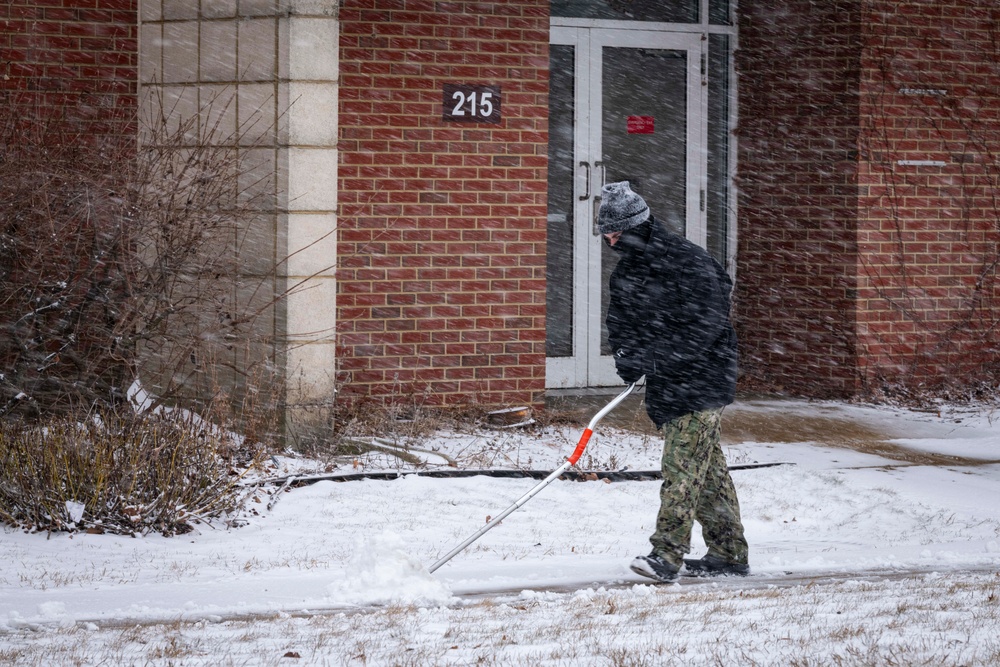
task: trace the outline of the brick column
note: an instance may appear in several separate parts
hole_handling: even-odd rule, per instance
[[[937,3],[877,0],[867,3],[865,50],[861,99],[863,120],[859,236],[859,328],[864,376],[872,388],[907,391],[961,387],[965,396],[979,388],[995,387],[1000,374],[1000,284],[997,273],[1000,251],[1000,80],[1000,7],[990,0],[967,0]]]
[[[738,176],[739,200],[736,309],[742,349],[741,365],[746,386],[823,396],[851,395],[858,387],[855,331],[857,188],[859,116],[859,72],[861,28],[860,1],[815,2],[810,0],[791,0],[781,3],[749,2],[740,4],[740,47],[735,57],[739,78]]]
[[[433,2],[429,0],[347,0],[341,4],[341,52],[338,349],[340,394],[433,405],[534,403],[540,400],[544,388],[546,176],[547,160],[548,0]],[[489,84],[502,87],[502,121],[498,124],[458,124],[442,120],[442,90],[445,83]]]

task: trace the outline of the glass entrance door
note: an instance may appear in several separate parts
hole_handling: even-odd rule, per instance
[[[705,185],[705,123],[702,65],[703,40],[699,34],[599,28],[552,27],[550,57],[547,297],[547,386],[551,388],[618,385],[604,324],[608,295],[608,279],[618,257],[602,242],[595,226],[603,183],[626,180],[648,203],[653,214],[671,230],[705,246],[706,230],[703,201]]]

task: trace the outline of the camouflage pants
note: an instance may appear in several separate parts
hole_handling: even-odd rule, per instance
[[[748,547],[740,517],[739,503],[720,444],[722,408],[683,415],[666,423],[662,461],[663,481],[660,492],[661,505],[657,518],[655,532],[650,539],[654,552],[678,566],[682,564],[683,555],[689,552],[693,522],[697,520],[701,524],[704,539],[710,553],[731,562],[748,563]]]

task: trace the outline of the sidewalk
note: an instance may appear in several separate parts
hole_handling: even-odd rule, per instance
[[[725,446],[745,443],[810,443],[868,453],[906,464],[929,465],[973,465],[1000,462],[1000,442],[996,442],[995,453],[967,458],[953,448],[956,431],[961,431],[968,421],[960,411],[946,415],[885,407],[856,405],[844,402],[752,396],[743,395],[724,410],[722,442]],[[584,424],[617,394],[617,388],[554,391],[546,399],[546,409],[562,412]],[[642,394],[631,395],[614,411],[605,417],[603,424],[648,434],[658,433],[646,414]]]

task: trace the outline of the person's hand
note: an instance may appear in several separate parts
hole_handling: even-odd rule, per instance
[[[644,373],[641,356],[630,352],[621,348],[615,352],[614,357],[617,375],[627,384],[633,384],[643,377]]]

